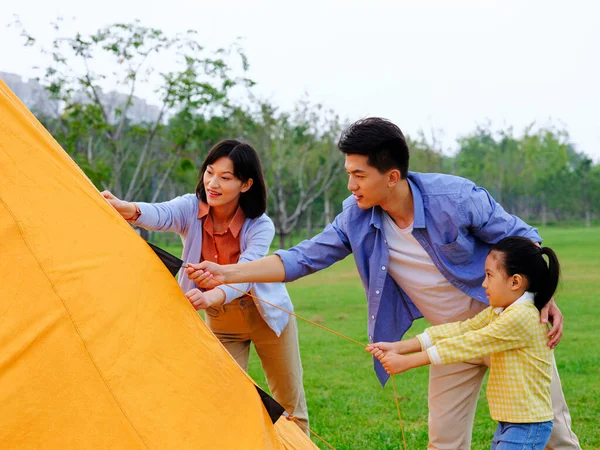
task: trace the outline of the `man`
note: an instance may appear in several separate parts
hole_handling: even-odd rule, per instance
[[[277,251],[275,255],[249,263],[223,266],[205,262],[188,268],[188,276],[199,285],[217,283],[291,281],[327,267],[352,253],[368,299],[368,326],[369,342],[400,340],[414,320],[423,316],[433,325],[471,318],[487,306],[487,298],[481,284],[484,277],[484,261],[492,244],[507,236],[520,235],[540,243],[538,232],[515,216],[508,214],[485,190],[462,178],[448,175],[408,173],[409,150],[401,130],[389,121],[378,118],[369,118],[352,124],[342,135],[337,147],[345,154],[345,167],[349,176],[348,189],[354,194],[343,202],[343,211],[320,234],[288,250]],[[478,395],[489,361],[478,360],[465,363],[431,367],[429,385],[429,449],[470,449],[472,427]],[[579,443],[570,426],[570,417],[555,367],[552,394],[555,422],[548,449],[579,449]],[[542,312],[542,322],[552,318],[553,326],[549,333],[549,346],[554,347],[561,340],[563,316],[552,300]],[[388,377],[379,362],[375,361],[375,371],[383,385]]]

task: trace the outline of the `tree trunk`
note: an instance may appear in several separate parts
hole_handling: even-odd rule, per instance
[[[285,243],[286,237],[286,235],[282,230],[279,235],[279,248],[281,249],[285,249],[286,247]]]
[[[589,205],[586,201],[585,210],[585,220],[586,228],[590,228],[591,226],[591,215]]]
[[[324,202],[324,218],[325,222],[324,226],[332,222],[333,218],[332,219],[332,214],[331,201],[329,196],[329,192],[328,189],[325,193]]]
[[[543,192],[542,195],[542,212],[541,210],[542,216],[542,225],[545,227],[547,224],[547,210],[545,198],[545,194]]]
[[[312,209],[312,203],[311,205],[306,212],[306,218],[307,216],[306,223],[306,239],[310,239],[312,236]]]

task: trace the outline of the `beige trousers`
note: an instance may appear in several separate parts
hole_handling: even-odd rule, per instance
[[[431,366],[429,382],[429,442],[428,449],[446,450],[469,450],[471,446],[471,436],[478,397],[484,376],[489,366],[489,357],[467,363],[461,363]],[[560,379],[554,362],[551,393],[554,415],[554,421],[552,434],[546,448],[553,450],[580,450],[579,441],[571,429],[571,419],[562,389]]]
[[[302,378],[303,373],[299,348],[298,331],[295,317],[290,316],[288,324],[279,337],[275,333],[264,320],[250,297],[241,297],[219,308],[207,308],[206,313],[206,323],[243,370],[247,372],[250,346],[252,342],[260,359],[273,398],[284,407],[287,412],[295,416],[307,427],[309,426],[308,414]]]

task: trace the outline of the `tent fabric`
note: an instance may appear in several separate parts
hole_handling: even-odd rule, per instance
[[[274,426],[251,379],[237,365],[187,301],[173,277],[152,250],[110,206],[74,162],[8,88],[0,81],[0,441],[2,449],[312,449],[317,448],[298,427],[281,416]]]

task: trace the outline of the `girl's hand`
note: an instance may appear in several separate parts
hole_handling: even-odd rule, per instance
[[[395,353],[389,352],[383,355],[380,359],[382,365],[388,374],[396,374],[404,372],[414,367],[410,361],[410,357],[409,357]]]
[[[366,351],[371,353],[374,357],[380,360],[388,352],[393,352],[394,347],[394,343],[384,342],[380,342],[367,345],[365,349]]]
[[[367,345],[366,350],[367,352],[371,352],[375,357],[375,354],[371,351],[373,347],[374,348],[378,348],[383,352],[388,352],[400,354],[406,354],[416,352],[421,350],[420,343],[417,338],[412,338],[408,340],[399,341],[395,342],[379,342]]]

